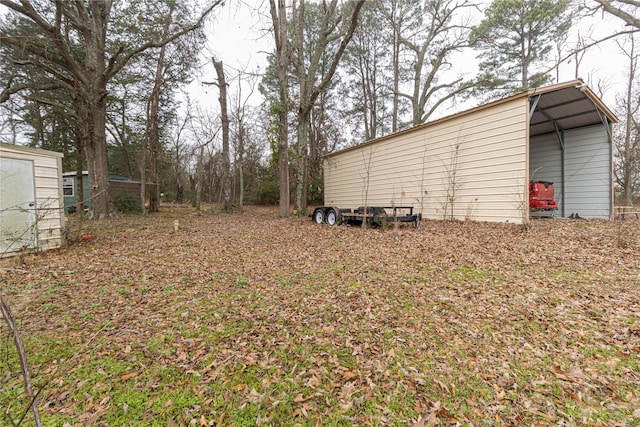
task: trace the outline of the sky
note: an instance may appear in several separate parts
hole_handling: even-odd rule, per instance
[[[270,17],[265,15],[269,10],[268,0],[257,0],[249,4],[241,0],[233,0],[225,3],[223,8],[216,12],[215,19],[207,22],[205,29],[209,41],[203,52],[202,66],[198,76],[190,86],[189,91],[193,96],[214,109],[218,107],[218,91],[217,87],[205,84],[216,80],[216,74],[211,59],[213,57],[224,62],[226,80],[230,80],[241,71],[247,73],[262,73],[266,67],[268,54],[273,48],[273,36],[270,30]],[[255,104],[261,101],[256,89],[254,99]]]
[[[267,53],[273,49],[273,37],[270,31],[269,5],[267,0],[245,1],[241,0],[227,1],[223,8],[217,12],[215,21],[209,23],[206,29],[209,39],[200,76],[190,87],[190,93],[215,110],[217,106],[217,87],[202,85],[202,81],[211,81],[215,79],[215,73],[210,59],[213,54],[224,61],[228,76],[237,74],[238,69],[261,72],[265,69]],[[588,50],[582,61],[579,74],[611,109],[615,106],[616,97],[624,91],[627,63],[612,39]],[[573,26],[568,43],[574,44],[579,34],[592,34],[592,38],[601,38],[625,28],[623,21],[610,15],[600,13],[580,22],[580,26]],[[572,60],[561,64],[560,69],[559,82],[575,79],[575,65]],[[453,114],[475,105],[458,104],[452,105],[444,105],[438,116]],[[454,57],[454,62],[459,66],[458,73],[463,69],[469,69],[468,54]],[[255,93],[253,103],[261,102],[259,95]],[[606,91],[600,93],[598,89],[602,84]]]
[[[213,55],[224,62],[227,78],[231,87],[231,95],[235,90],[233,78],[240,71],[262,73],[266,66],[268,53],[273,50],[273,36],[270,30],[271,23],[268,0],[227,0],[224,6],[214,11],[214,19],[207,22],[205,30],[208,37],[207,44],[203,50],[199,72],[187,91],[201,106],[214,112],[218,110],[218,90],[215,86],[204,84],[215,80],[216,76],[211,59]],[[611,109],[615,109],[616,99],[624,92],[628,63],[614,41],[611,40],[589,49],[582,62],[579,74]],[[577,39],[577,34],[592,34],[592,38],[601,38],[626,28],[623,21],[607,14],[598,13],[588,19],[582,20],[579,26],[573,26],[568,42],[572,45]],[[435,118],[456,113],[476,105],[471,101],[467,103],[445,104]],[[574,62],[565,62],[560,67],[560,82],[574,79]],[[452,60],[458,67],[455,73],[474,68],[468,65],[469,54],[460,54]],[[250,101],[256,106],[263,101],[256,89]],[[605,91],[601,94],[598,88],[604,84]],[[249,89],[245,88],[242,93],[248,93]],[[469,72],[466,77],[473,77]]]

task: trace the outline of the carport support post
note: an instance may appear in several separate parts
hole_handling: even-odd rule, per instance
[[[564,131],[559,129],[556,122],[554,122],[554,125],[561,149],[561,179],[562,183],[561,194],[562,205],[561,212],[561,217],[564,218],[566,213],[565,210],[565,150],[564,135]]]
[[[529,116],[529,120],[531,120],[536,109],[538,103],[541,97],[541,94],[538,94],[533,101],[530,107]]]

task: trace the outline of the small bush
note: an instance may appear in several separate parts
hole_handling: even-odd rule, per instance
[[[136,213],[140,212],[140,206],[137,199],[133,195],[124,193],[117,193],[113,198],[113,202],[114,206],[118,212],[123,213]]]
[[[279,200],[279,189],[277,179],[274,177],[269,177],[259,182],[253,189],[249,197],[249,202],[260,205],[270,205],[277,204]]]

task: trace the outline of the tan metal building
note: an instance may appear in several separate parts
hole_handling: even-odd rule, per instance
[[[584,218],[611,218],[613,207],[613,171],[612,126],[618,119],[580,79],[568,82],[531,90],[450,116],[327,155],[324,161],[325,205],[351,209],[361,206],[412,206],[425,218],[509,222],[521,223],[530,216],[528,200],[528,185],[530,180],[553,181],[558,209],[556,216],[565,217],[576,214]]]
[[[45,250],[59,247],[64,244],[64,227],[62,177],[62,162],[63,154],[51,151],[0,143],[0,257],[13,254],[22,250]]]

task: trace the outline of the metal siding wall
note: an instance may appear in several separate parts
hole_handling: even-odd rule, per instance
[[[522,222],[524,204],[526,200],[527,100],[523,98],[423,127],[325,158],[325,204],[345,208],[354,208],[365,205],[371,206],[412,205],[427,218],[440,219],[451,217],[451,206],[454,219]],[[457,189],[453,203],[447,201],[452,181]],[[368,181],[368,196],[365,204],[365,188]],[[370,159],[370,172],[365,168]]]
[[[62,172],[58,167],[60,163],[56,157],[38,156],[34,158],[35,163],[36,197],[39,211],[38,216],[38,232],[39,246],[40,250],[45,250],[59,247],[63,245],[63,241],[62,232],[64,225],[62,212],[64,203],[60,195],[60,177]]]
[[[558,216],[562,209],[562,154],[561,145],[556,133],[534,137],[530,139],[529,170],[529,179],[535,181],[549,181],[554,183],[555,199],[558,203]]]
[[[63,237],[62,232],[64,227],[63,204],[61,193],[61,156],[56,153],[49,154],[46,150],[25,149],[21,147],[2,144],[0,148],[1,155],[4,157],[31,160],[34,162],[35,193],[37,206],[38,225],[38,247],[41,251],[59,247],[63,245]]]
[[[565,214],[577,213],[583,218],[594,218],[609,219],[611,214],[611,195],[612,177],[610,153],[611,149],[606,130],[603,126],[595,126],[566,132],[565,138],[566,144],[565,176],[566,182],[565,195],[566,199]]]

